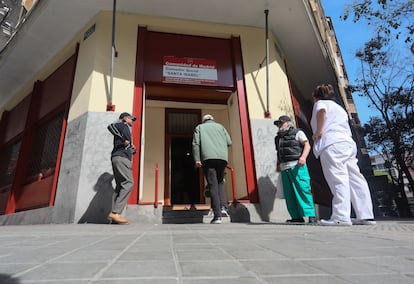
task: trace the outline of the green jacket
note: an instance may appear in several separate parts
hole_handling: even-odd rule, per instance
[[[192,144],[193,150],[193,156],[195,161],[200,161],[202,162],[209,159],[219,159],[228,162],[228,148],[232,143],[231,139],[226,129],[220,124],[212,120],[207,120],[207,121],[197,126],[194,131]]]

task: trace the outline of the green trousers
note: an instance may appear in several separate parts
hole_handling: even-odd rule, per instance
[[[306,216],[315,216],[315,212],[312,194],[311,195],[310,178],[308,170],[307,165],[301,166],[297,165],[289,169],[285,170],[281,172],[283,186],[283,190],[286,203],[287,207],[289,213],[292,218],[300,218]]]

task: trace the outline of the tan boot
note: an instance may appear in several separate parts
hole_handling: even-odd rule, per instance
[[[120,214],[116,214],[111,212],[108,215],[108,219],[112,219],[111,220],[112,223],[121,224],[129,224],[129,221],[121,216]]]

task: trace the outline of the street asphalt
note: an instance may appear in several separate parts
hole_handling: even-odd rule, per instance
[[[414,283],[414,219],[409,219],[379,220],[376,225],[365,225],[346,227],[327,227],[316,225],[289,225],[282,223],[234,223],[226,222],[222,224],[136,224],[124,225],[94,224],[62,224],[7,226],[0,227],[0,283],[103,283],[107,284],[122,283],[142,283],[146,284],[165,283],[220,283],[233,284],[268,283],[316,283],[320,284],[329,283]]]

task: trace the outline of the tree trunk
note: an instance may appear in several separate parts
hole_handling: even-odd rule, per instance
[[[396,199],[396,201],[400,215],[400,217],[410,217],[412,216],[410,208],[407,197],[405,192],[404,183],[403,172],[407,175],[406,172],[408,172],[408,169],[404,161],[404,160],[399,157],[397,158],[397,162],[399,165],[400,170],[399,168],[398,174],[400,175],[400,184],[398,185],[399,197],[396,198],[400,199],[397,201]]]

